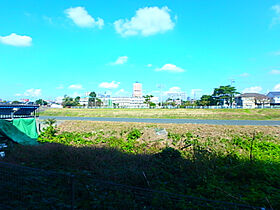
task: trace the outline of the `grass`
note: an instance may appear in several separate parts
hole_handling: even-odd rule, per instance
[[[155,118],[178,119],[205,119],[228,120],[280,120],[280,109],[76,109],[65,108],[61,109],[48,109],[39,114],[45,116],[58,116],[81,117],[103,117],[126,118]]]
[[[74,173],[82,180],[86,181],[86,189],[82,186],[78,187],[79,195],[77,202],[77,207],[83,209],[92,206],[98,205],[91,195],[109,198],[103,190],[98,191],[93,183],[86,177],[105,180],[127,185],[211,199],[277,209],[280,205],[280,132],[279,127],[267,126],[223,126],[195,125],[187,124],[183,125],[163,124],[135,123],[101,122],[71,121],[65,121],[57,127],[50,127],[40,135],[39,140],[42,144],[38,146],[18,146],[4,160],[8,162],[22,164],[28,166]],[[152,201],[148,204],[156,208],[188,208],[185,203],[170,203],[154,196]],[[122,193],[118,194],[111,192],[114,200],[121,203],[116,197],[125,195],[122,199],[130,208],[139,207],[135,198]],[[102,205],[117,207],[107,200]],[[158,136],[157,132],[164,129],[169,132]],[[90,195],[84,195],[87,190]]]

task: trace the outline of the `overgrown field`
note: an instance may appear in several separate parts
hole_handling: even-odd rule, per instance
[[[229,120],[280,120],[280,109],[76,109],[65,108],[61,109],[47,109],[39,115],[46,116],[61,116],[84,117],[111,117],[122,118],[120,117],[129,118],[173,118],[200,119],[206,119]]]
[[[280,131],[279,127],[265,126],[228,126],[159,124],[102,122],[66,121],[56,127],[50,126],[40,135],[39,140],[43,145],[28,147],[18,146],[6,157],[5,161],[35,167],[75,173],[81,177],[88,176],[107,181],[133,186],[210,199],[244,204],[276,209],[280,207]],[[95,205],[96,200],[82,200],[82,193],[77,205],[82,208]],[[149,204],[157,208],[165,208],[170,207],[168,203],[157,202],[155,197],[155,203]],[[178,208],[187,208],[186,204],[178,203]],[[135,198],[126,198],[128,203]],[[90,192],[91,184],[87,183]]]

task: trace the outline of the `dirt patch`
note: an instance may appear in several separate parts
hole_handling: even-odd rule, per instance
[[[78,132],[94,132],[103,131],[105,134],[110,135],[115,132],[116,136],[122,132],[125,133],[131,130],[136,128],[140,130],[143,134],[141,138],[146,141],[166,140],[168,136],[158,135],[156,133],[156,129],[166,129],[167,132],[171,133],[184,134],[189,132],[202,138],[214,137],[217,138],[227,138],[233,135],[252,135],[255,133],[260,132],[266,135],[270,135],[279,139],[280,137],[280,131],[279,126],[236,126],[214,125],[190,124],[166,124],[144,123],[138,123],[116,122],[103,122],[81,121],[65,121],[57,126],[61,131]]]

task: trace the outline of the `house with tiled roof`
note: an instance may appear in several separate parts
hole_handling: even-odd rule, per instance
[[[255,93],[244,93],[240,95],[239,94],[236,98],[235,96],[235,101],[237,106],[241,106],[243,108],[260,108],[271,105],[270,104],[270,98],[267,96],[263,94]]]
[[[270,98],[270,100],[271,105],[280,105],[280,91],[276,92],[270,92],[266,95]]]

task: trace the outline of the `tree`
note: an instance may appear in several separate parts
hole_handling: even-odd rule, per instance
[[[101,100],[102,99],[96,98],[96,102],[95,105],[99,107],[101,107],[103,103]]]
[[[66,95],[65,95],[63,99],[62,105],[64,106],[62,107],[66,107],[77,106],[79,105],[79,102],[75,101],[73,98]]]
[[[119,103],[113,103],[113,107],[115,108],[119,108]]]
[[[42,99],[39,99],[35,101],[35,104],[43,106],[41,105],[47,105],[47,102]]]
[[[78,96],[75,98],[75,102],[79,103],[81,98],[82,97]]]
[[[142,97],[146,98],[145,99],[144,103],[147,104],[148,104],[149,108],[157,106],[156,105],[156,104],[152,102],[151,103],[151,98],[155,97],[152,95],[147,95]]]
[[[203,95],[199,101],[198,104],[201,106],[208,106],[215,105],[217,104],[217,100],[214,100],[216,99],[212,97],[214,96],[208,95]]]
[[[240,93],[236,91],[236,88],[229,85],[225,86],[220,86],[219,88],[215,88],[213,93],[212,95],[213,97],[221,102],[223,102],[222,101],[231,106],[232,106],[233,100],[235,95]]]
[[[17,101],[12,101],[12,104],[23,104],[21,102]]]
[[[96,103],[96,94],[94,91],[90,93],[89,96],[89,105],[91,106],[96,105],[95,101]]]

